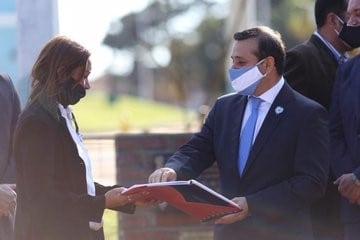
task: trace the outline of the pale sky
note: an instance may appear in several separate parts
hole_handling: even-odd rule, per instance
[[[93,79],[101,75],[110,64],[112,59],[112,53],[109,48],[101,44],[101,43],[107,32],[111,23],[115,21],[124,15],[132,11],[138,11],[144,8],[149,1],[147,0],[58,0],[59,22],[59,34],[68,36],[77,41],[91,51],[92,71],[89,79]]]

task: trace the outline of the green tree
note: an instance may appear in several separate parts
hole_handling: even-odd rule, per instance
[[[279,31],[282,35],[287,47],[288,48],[292,47],[301,42],[305,41],[315,29],[314,17],[313,16],[314,0],[304,0],[300,1],[296,0],[271,0],[272,7],[272,11],[271,16],[272,26]]]
[[[212,101],[215,96],[224,91],[224,69],[223,64],[225,55],[223,30],[224,28],[224,17],[216,17],[213,13],[215,2],[208,0],[178,1],[162,0],[153,1],[142,11],[126,15],[113,25],[104,40],[104,44],[116,50],[125,50],[130,52],[134,57],[133,69],[128,77],[133,85],[133,93],[136,93],[136,87],[139,83],[139,67],[150,67],[154,69],[156,79],[167,79],[169,85],[170,83],[177,101],[184,105],[189,105],[188,99],[197,99],[198,102],[194,102],[193,105],[201,105],[202,103]],[[160,66],[152,57],[151,52],[158,46],[166,47],[170,51],[171,59],[167,66]],[[189,16],[194,18],[193,30],[186,32],[179,32],[176,28],[176,24],[181,24],[181,20]],[[161,93],[166,94],[166,91]]]

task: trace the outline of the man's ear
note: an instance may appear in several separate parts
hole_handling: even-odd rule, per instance
[[[326,17],[326,24],[328,24],[333,28],[338,29],[339,25],[341,24],[339,20],[337,15],[335,13],[331,12],[329,12]]]
[[[265,71],[264,70],[264,74],[268,74],[269,73],[275,69],[275,60],[273,56],[268,56],[267,58],[266,56],[264,63],[263,63]]]

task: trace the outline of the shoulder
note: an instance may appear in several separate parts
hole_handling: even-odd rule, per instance
[[[328,112],[325,107],[320,104],[317,102],[301,94],[294,90],[291,91],[293,91],[294,101],[294,110],[298,112],[299,113],[299,117],[305,118],[306,115],[313,115],[313,114],[317,115],[321,114],[322,118],[328,118]]]
[[[37,125],[45,127],[48,127],[53,125],[57,123],[57,119],[53,119],[55,118],[39,104],[38,103],[34,103],[30,105],[27,105],[21,113],[18,121],[17,128],[23,128],[24,126],[28,127],[33,125]]]
[[[289,102],[294,105],[294,107],[296,111],[317,110],[326,111],[324,107],[322,105],[315,101],[307,97],[296,91],[290,86],[286,83],[283,87],[282,92],[283,93],[279,93],[279,94],[286,99],[289,99]]]
[[[8,75],[4,73],[0,73],[0,87],[1,85],[0,91],[5,89],[7,91],[11,89],[12,89],[12,83],[10,78],[9,75]]]
[[[244,95],[240,95],[240,94],[236,92],[231,92],[233,93],[229,93],[221,96],[219,97],[218,97],[216,102],[219,103],[221,102],[222,103],[230,102],[236,100],[238,100],[245,97]]]

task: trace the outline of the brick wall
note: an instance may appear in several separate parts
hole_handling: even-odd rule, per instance
[[[130,186],[134,184],[147,182],[148,176],[156,169],[163,166],[167,158],[179,147],[190,139],[191,135],[189,132],[184,134],[157,134],[117,135],[115,140],[116,150],[117,182],[126,186]],[[123,214],[119,214],[119,239],[122,240],[188,240],[207,240],[212,239],[212,226],[204,224],[170,206],[163,204],[164,205],[147,208],[138,208],[134,215]],[[218,190],[217,171],[215,166],[202,173],[198,180],[216,191]]]

